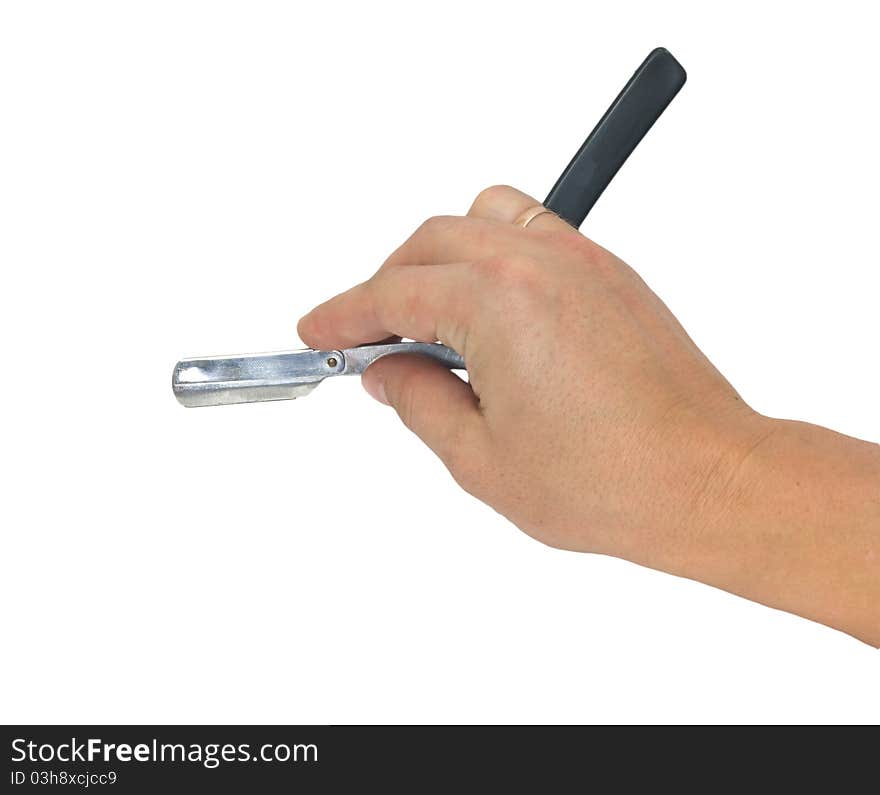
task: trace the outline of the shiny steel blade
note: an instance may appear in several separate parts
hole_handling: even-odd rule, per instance
[[[223,405],[236,403],[292,399],[306,395],[319,385],[325,376],[340,368],[340,359],[333,360],[331,354],[308,350],[193,358],[182,360],[175,365],[172,381],[174,393],[180,403],[188,407]]]
[[[360,374],[373,362],[386,355],[404,353],[427,355],[449,368],[464,369],[464,361],[455,351],[436,343],[403,342],[381,345],[370,345],[346,350],[318,351],[310,349],[279,352],[191,358],[178,362],[174,369],[172,383],[175,396],[183,406],[192,407],[291,399],[306,395],[318,386],[325,377]]]

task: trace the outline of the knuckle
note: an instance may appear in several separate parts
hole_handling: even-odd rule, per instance
[[[503,284],[507,290],[511,288],[528,292],[535,291],[540,288],[546,277],[546,273],[539,263],[530,258],[517,255],[490,257],[478,263],[478,268],[482,275],[489,280]]]
[[[601,269],[608,266],[611,262],[611,255],[603,248],[576,230],[563,230],[554,231],[546,234],[552,235],[552,241],[558,249],[562,255],[575,258],[582,262],[589,267],[595,267]]]
[[[435,329],[425,320],[431,316],[426,310],[430,300],[424,291],[415,289],[405,269],[387,269],[376,276],[368,285],[370,291],[373,295],[372,303],[375,322],[382,327],[390,334],[397,334],[415,338],[432,334]]]
[[[451,231],[455,224],[455,216],[441,215],[429,217],[421,224],[416,234],[432,236],[436,236]]]
[[[485,188],[478,193],[473,202],[472,208],[477,211],[492,207],[504,200],[515,189],[508,185],[498,184]]]

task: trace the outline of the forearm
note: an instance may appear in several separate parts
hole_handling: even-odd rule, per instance
[[[880,647],[880,447],[809,424],[774,419],[771,432],[743,460],[719,500],[719,513],[698,532],[692,534],[670,561],[669,570],[834,627]]]

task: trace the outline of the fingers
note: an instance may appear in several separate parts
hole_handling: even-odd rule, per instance
[[[380,271],[371,279],[333,298],[314,309],[299,321],[298,330],[301,339],[311,347],[324,350],[344,348],[396,336],[429,342],[440,340],[463,355],[472,309],[477,300],[475,295],[477,282],[470,267],[464,264],[432,265],[419,268],[393,268]]]
[[[522,230],[508,222],[500,223],[491,219],[466,216],[436,216],[425,221],[408,240],[397,249],[384,263],[381,270],[401,266],[432,265],[453,262],[472,262],[496,256],[506,251],[517,251],[536,254],[535,241],[522,235]]]
[[[523,212],[540,204],[536,199],[512,187],[500,185],[480,191],[466,217],[448,216],[433,217],[424,222],[408,240],[388,258],[383,268],[405,265],[420,265],[447,262],[475,261],[495,256],[510,250],[525,254],[536,254],[535,239],[522,234],[522,228],[512,225]],[[545,213],[533,219],[528,225],[528,230],[562,231],[571,232],[575,229],[553,213]]]
[[[485,189],[477,196],[468,213],[469,217],[493,221],[511,225],[525,211],[540,204],[538,200],[510,186],[500,185]],[[565,230],[571,232],[574,228],[553,213],[545,213],[534,218],[528,225],[528,230]],[[520,227],[510,227],[520,232]]]
[[[381,402],[393,407],[407,426],[438,455],[457,480],[468,490],[472,485],[472,475],[483,456],[486,440],[486,431],[476,398],[469,385],[445,368],[425,357],[399,354],[383,357],[368,368],[361,379],[368,393]]]
[[[481,191],[467,217],[437,217],[428,220],[391,256],[372,279],[330,300],[310,312],[299,323],[299,335],[309,346],[322,349],[348,347],[397,335],[425,341],[439,339],[463,353],[461,346],[468,332],[464,314],[473,298],[466,265],[449,266],[441,263],[475,263],[509,257],[530,257],[538,262],[547,259],[548,236],[527,234],[534,230],[565,232],[581,241],[586,240],[564,221],[551,214],[539,215],[525,230],[511,223],[525,210],[538,204],[533,198],[511,187],[498,186]],[[424,274],[405,274],[401,271],[419,271],[427,268]]]

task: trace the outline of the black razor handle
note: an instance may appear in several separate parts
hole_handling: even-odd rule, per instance
[[[544,201],[544,205],[577,229],[591,209],[620,168],[686,82],[686,71],[664,47],[652,51],[630,79],[577,152]]]

